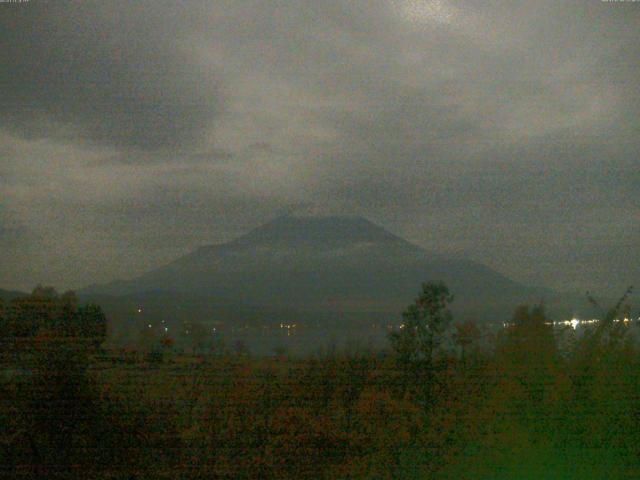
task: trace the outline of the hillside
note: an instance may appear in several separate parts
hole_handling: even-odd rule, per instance
[[[14,290],[10,290],[0,289],[0,299],[6,302],[9,302],[14,299],[20,297],[25,296],[28,294],[23,292]]]
[[[553,295],[549,291],[522,285],[479,263],[431,253],[360,217],[307,217],[283,216],[263,225],[228,243],[204,246],[162,267],[130,280],[89,287],[80,291],[83,296],[130,296],[152,291],[164,291],[166,296],[189,296],[190,309],[199,302],[250,306],[252,311],[262,311],[266,317],[273,317],[268,312],[295,312],[316,317],[379,319],[394,317],[412,300],[423,281],[444,281],[456,296],[455,307],[458,314],[480,318],[508,315],[516,303],[538,301]]]

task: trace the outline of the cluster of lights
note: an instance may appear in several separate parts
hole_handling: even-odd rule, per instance
[[[575,330],[577,326],[588,322],[593,323],[594,323],[598,320],[582,320],[582,321],[576,318],[574,318],[570,320],[566,320],[558,322],[554,322],[555,325],[559,325],[570,326]]]
[[[632,320],[630,319],[625,317],[624,319],[614,319],[614,323],[615,322],[617,323],[621,321],[626,324],[627,324]],[[638,320],[640,321],[640,316]]]
[[[161,320],[161,324],[163,324],[163,326],[166,322],[165,320]],[[148,323],[148,328],[152,328],[153,325],[150,323],[149,325]],[[167,331],[168,331],[168,327],[166,326],[164,326],[164,330]],[[140,312],[143,310],[139,309],[138,308],[138,312]]]
[[[582,319],[572,318],[574,319],[555,322],[554,321],[554,325],[558,325],[571,326],[575,330],[578,326],[587,325],[592,325],[597,323],[601,320],[597,319],[588,319],[580,320]],[[613,322],[616,323],[623,322],[625,325],[632,321],[630,318],[626,317],[622,319],[614,319]],[[640,316],[637,320],[640,321]]]
[[[591,325],[599,322],[599,319],[584,319],[584,320],[573,318],[574,319],[551,322],[544,322],[548,325],[563,326],[571,326],[575,331],[578,326],[587,325]],[[290,324],[280,323],[280,329],[286,329],[288,337],[291,333],[291,329],[296,329],[297,324]],[[623,322],[625,325],[634,320],[626,317],[622,319],[613,319],[615,323]],[[513,324],[507,322],[503,322],[502,327],[507,328]],[[404,329],[406,325],[400,324],[398,329]],[[391,330],[395,327],[390,324],[386,327]],[[168,327],[164,325],[164,331],[168,333]],[[216,333],[217,329],[213,326],[212,333]],[[138,308],[137,312],[142,314],[142,308]],[[148,324],[148,328],[152,328],[152,324]],[[160,322],[165,325],[165,319]],[[186,330],[186,334],[189,335],[189,330]],[[640,316],[636,321],[640,322]],[[245,325],[244,328],[248,328]]]
[[[287,336],[290,336],[291,334],[291,329],[295,329],[297,325],[295,324],[290,324],[280,323],[280,329],[286,329],[287,331]]]

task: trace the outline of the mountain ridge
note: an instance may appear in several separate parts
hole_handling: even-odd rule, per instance
[[[492,308],[498,303],[508,302],[510,310],[517,301],[533,301],[550,294],[549,290],[525,286],[478,262],[431,253],[364,218],[355,216],[299,216],[283,215],[255,228],[235,239],[225,243],[206,245],[133,279],[80,289],[81,295],[131,295],[160,289],[178,294],[199,295],[209,300],[218,298],[230,302],[275,308],[340,314],[358,310],[357,305],[372,307],[361,309],[364,316],[377,308],[382,315],[398,312],[412,299],[423,281],[445,281],[457,298],[458,310],[503,310]]]

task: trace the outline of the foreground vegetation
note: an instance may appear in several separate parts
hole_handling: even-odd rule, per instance
[[[404,314],[404,328],[392,335],[387,352],[324,354],[293,360],[282,354],[269,358],[255,358],[244,352],[204,356],[160,357],[128,364],[100,348],[106,334],[106,322],[98,306],[77,307],[75,296],[44,289],[0,307],[2,343],[2,373],[0,415],[0,465],[7,478],[275,478],[444,478],[495,479],[640,478],[640,351],[634,334],[637,327],[614,321],[622,305],[622,300],[597,326],[579,336],[573,329],[553,330],[541,307],[518,307],[508,327],[487,339],[473,323],[455,325],[447,308],[452,299],[445,286],[429,284]]]

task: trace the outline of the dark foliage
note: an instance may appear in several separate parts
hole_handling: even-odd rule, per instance
[[[114,363],[96,347],[105,330],[99,307],[77,307],[73,297],[38,288],[30,297],[0,307],[4,331],[2,397],[0,408],[0,465],[6,478],[176,479],[245,478],[273,479],[300,478],[466,478],[470,479],[553,478],[638,478],[640,474],[640,356],[634,324],[619,320],[622,302],[603,317],[600,323],[582,332],[553,327],[541,306],[517,308],[512,319],[496,336],[469,322],[452,326],[448,305],[452,298],[443,284],[426,284],[416,302],[404,314],[405,327],[391,337],[392,352],[327,354],[292,361],[283,351],[275,358],[254,357],[238,346],[225,354],[179,356],[159,339],[161,360],[133,356],[131,363]]]

